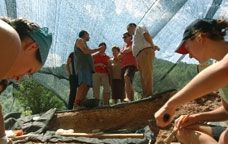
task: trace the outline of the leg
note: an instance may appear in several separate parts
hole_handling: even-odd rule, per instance
[[[89,89],[89,88],[86,84],[82,83],[78,88],[77,90],[75,102],[76,105],[80,106],[81,102],[86,98],[87,93]]]
[[[125,92],[126,100],[132,101],[132,93],[131,90],[132,92],[131,87],[130,77],[128,75],[124,75],[125,88]]]
[[[93,92],[94,98],[99,100],[100,98],[100,88],[101,84],[100,75],[99,73],[94,73],[93,76]]]
[[[77,89],[77,77],[75,76],[71,76],[69,77],[70,85],[70,92],[68,102],[68,108],[69,110],[73,109],[73,107],[76,95]]]
[[[206,134],[201,132],[188,129],[189,130],[185,129],[183,130],[178,131],[177,136],[178,141],[184,144],[217,144],[216,140],[215,140],[210,136]]]
[[[110,94],[110,90],[109,79],[108,74],[102,74],[102,78],[101,76],[102,80],[103,90],[103,95],[104,105],[109,105]]]
[[[152,64],[153,66],[154,55],[155,55],[153,50],[151,49],[144,49],[136,58],[138,63],[141,80],[141,82],[143,93],[143,95],[141,96],[145,97],[152,96],[153,88],[153,71]]]
[[[208,126],[204,126],[194,125],[192,126],[191,126],[187,128],[182,129],[178,131],[176,136],[179,142],[180,142],[184,144],[205,144],[203,143],[208,144],[217,144],[217,141],[211,137],[212,133],[211,127],[210,129]]]
[[[228,140],[228,127],[221,135],[219,139],[219,144],[227,144]]]
[[[132,101],[134,101],[134,97],[133,82],[134,76],[136,69],[136,67],[134,66],[128,66],[125,73],[124,78],[126,82],[126,86],[127,98]]]

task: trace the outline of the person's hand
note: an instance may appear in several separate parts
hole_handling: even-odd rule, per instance
[[[105,46],[103,45],[99,47],[99,51],[102,52],[100,51],[105,51]]]
[[[156,45],[154,47],[155,51],[158,50],[156,51],[160,51],[160,48]]]
[[[178,130],[185,127],[189,125],[188,123],[189,121],[189,116],[191,115],[181,115],[180,117],[175,120],[175,126]]]
[[[178,129],[184,128],[189,126],[192,125],[201,123],[197,118],[195,115],[181,115],[180,117],[175,120],[175,127]]]
[[[118,59],[122,59],[123,56],[120,52],[117,57]]]
[[[176,107],[174,106],[169,106],[166,104],[160,108],[154,115],[154,118],[155,116],[157,126],[163,128],[169,125],[172,121],[172,117],[175,113]]]

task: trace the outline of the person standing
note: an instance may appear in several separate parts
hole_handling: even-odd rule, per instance
[[[124,101],[128,102],[130,101],[134,101],[134,95],[133,82],[135,73],[137,70],[137,63],[136,59],[133,55],[132,50],[132,35],[131,35],[127,32],[123,34],[123,39],[125,43],[125,44],[122,50],[121,51],[121,55],[120,53],[119,58],[121,58],[121,76],[124,81],[124,85],[125,97]]]
[[[32,74],[38,71],[44,64],[46,60],[51,46],[52,40],[52,34],[48,32],[48,28],[44,27],[42,28],[37,24],[26,19],[13,19],[6,17],[2,17],[0,20],[0,39],[1,43],[0,54],[0,80],[20,80],[23,76]],[[5,135],[4,121],[3,119],[2,108],[0,104],[0,144],[7,144],[7,139]]]
[[[149,33],[145,26],[136,26],[136,24],[134,23],[129,23],[127,27],[128,32],[133,36],[133,43],[132,48],[133,54],[136,58],[138,65],[138,69],[140,74],[142,89],[142,97],[144,98],[150,96],[152,96],[153,92],[153,63],[155,55],[155,50],[159,48],[153,44],[152,38]]]
[[[76,95],[78,82],[76,72],[75,74],[74,63],[74,52],[71,52],[69,56],[68,57],[66,65],[66,71],[69,78],[70,90],[68,102],[68,108],[67,106],[68,110],[74,109],[73,108],[73,107]]]
[[[93,93],[95,98],[100,101],[100,87],[103,86],[103,101],[104,105],[109,105],[110,93],[109,75],[110,71],[109,62],[109,56],[107,56],[105,52],[106,48],[106,44],[103,42],[99,44],[99,47],[102,46],[104,47],[104,50],[100,51],[100,52],[93,55],[93,60],[95,69],[95,73],[93,75]]]
[[[95,53],[96,52],[101,51],[105,49],[104,46],[100,46],[100,47],[95,49],[91,49],[87,46],[87,42],[88,42],[90,38],[88,32],[84,30],[83,30],[79,32],[79,38],[76,40],[75,45],[74,51],[75,55],[74,62],[76,75],[78,76],[78,86],[76,94],[76,96],[74,104],[74,109],[76,109],[81,106],[82,103],[86,98],[87,93],[90,87],[92,87],[93,84],[92,75],[94,72],[94,67],[92,58],[91,54]]]
[[[120,48],[115,46],[112,48],[113,58],[110,59],[110,66],[111,68],[110,72],[110,76],[112,93],[112,99],[114,104],[116,104],[118,102],[118,98],[122,103],[124,99],[124,84],[123,80],[121,76],[121,61],[118,57],[120,54]]]

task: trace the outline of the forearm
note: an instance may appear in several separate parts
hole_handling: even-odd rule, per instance
[[[101,48],[97,48],[93,49],[88,49],[87,55],[88,54],[92,54],[99,51],[100,49]]]
[[[228,114],[225,110],[223,106],[220,106],[220,107],[212,111],[200,113],[194,114],[193,115],[198,121],[202,122],[206,122],[219,121],[223,121],[228,120]]]
[[[66,64],[65,69],[67,75],[70,76],[70,69],[68,64]]]
[[[228,58],[227,56],[226,60],[223,60],[207,68],[201,72],[192,80],[181,90],[177,93],[169,100],[167,104],[173,105],[177,106],[200,97],[208,93],[218,89],[228,84],[228,76],[227,78],[228,70],[228,64],[227,60]]]

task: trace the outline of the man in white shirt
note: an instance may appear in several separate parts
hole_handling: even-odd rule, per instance
[[[145,97],[152,96],[153,90],[153,62],[155,55],[155,50],[158,50],[158,47],[153,44],[152,38],[149,33],[147,29],[143,26],[136,26],[136,24],[134,23],[129,23],[127,27],[128,32],[133,35],[133,45],[132,49],[133,51],[133,55],[136,57],[140,74],[142,87],[143,92],[142,96],[143,98]]]

